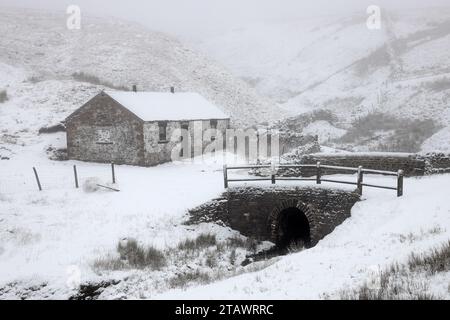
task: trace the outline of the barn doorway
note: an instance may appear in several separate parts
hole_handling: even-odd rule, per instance
[[[283,249],[291,247],[302,247],[302,246],[306,248],[310,246],[311,239],[310,234],[310,225],[308,219],[304,213],[298,208],[294,207],[290,207],[283,210],[279,213],[279,221],[277,233],[277,247]]]

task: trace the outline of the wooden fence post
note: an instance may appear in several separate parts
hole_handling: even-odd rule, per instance
[[[399,170],[398,172],[397,191],[397,196],[399,197],[403,196],[403,180],[404,174],[403,170]]]
[[[320,161],[318,161],[316,167],[316,182],[317,184],[321,184],[321,170],[320,163],[321,165]]]
[[[78,188],[79,188],[78,178],[76,165],[74,165],[73,168],[74,173],[75,187]]]
[[[227,166],[226,163],[223,167],[224,184],[224,186],[225,189],[229,188],[228,187],[228,183],[227,170]]]
[[[114,184],[116,183],[115,170],[114,162],[111,162],[112,176],[112,183]]]
[[[357,175],[358,175],[357,180],[357,186],[358,194],[361,195],[362,195],[363,189],[363,184],[362,186],[363,180],[363,167],[359,165]]]
[[[37,171],[35,167],[33,167],[34,174],[38,185],[39,191],[42,191],[42,188],[39,178]]]

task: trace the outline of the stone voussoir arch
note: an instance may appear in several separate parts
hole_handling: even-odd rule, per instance
[[[281,217],[281,213],[285,210],[291,208],[296,208],[300,210],[306,217],[308,221],[309,225],[310,235],[310,243],[311,245],[315,244],[318,240],[318,229],[317,217],[318,213],[316,208],[312,204],[307,204],[299,200],[293,199],[288,200],[280,201],[273,209],[270,214],[268,221],[270,232],[271,239],[274,243],[278,244],[279,234],[279,226]]]

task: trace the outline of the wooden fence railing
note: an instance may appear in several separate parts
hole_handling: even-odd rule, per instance
[[[366,169],[361,166],[357,168],[323,165],[319,162],[316,164],[285,165],[285,164],[275,166],[269,165],[228,166],[224,165],[223,169],[224,181],[224,187],[227,188],[230,182],[268,181],[274,184],[278,181],[315,181],[317,185],[325,182],[343,184],[356,185],[358,193],[362,196],[363,187],[368,187],[395,190],[397,191],[397,196],[399,197],[403,196],[403,182],[404,174],[402,169],[396,172],[378,170]],[[275,169],[269,177],[253,178],[229,179],[228,176],[228,171],[232,170],[255,169],[270,169],[273,168],[316,168],[316,174],[314,178],[288,177],[278,176]],[[385,186],[372,184],[364,183],[364,173],[385,175],[397,177],[397,183],[396,187]],[[341,171],[345,173],[352,172],[357,173],[357,182],[337,180],[327,178],[323,178],[322,169],[332,169],[337,172]]]

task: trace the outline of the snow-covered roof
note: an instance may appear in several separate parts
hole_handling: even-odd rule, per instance
[[[228,116],[214,105],[197,93],[187,92],[172,93],[168,92],[119,92],[107,91],[105,93],[144,121],[166,121],[197,120],[220,119],[230,119]]]

